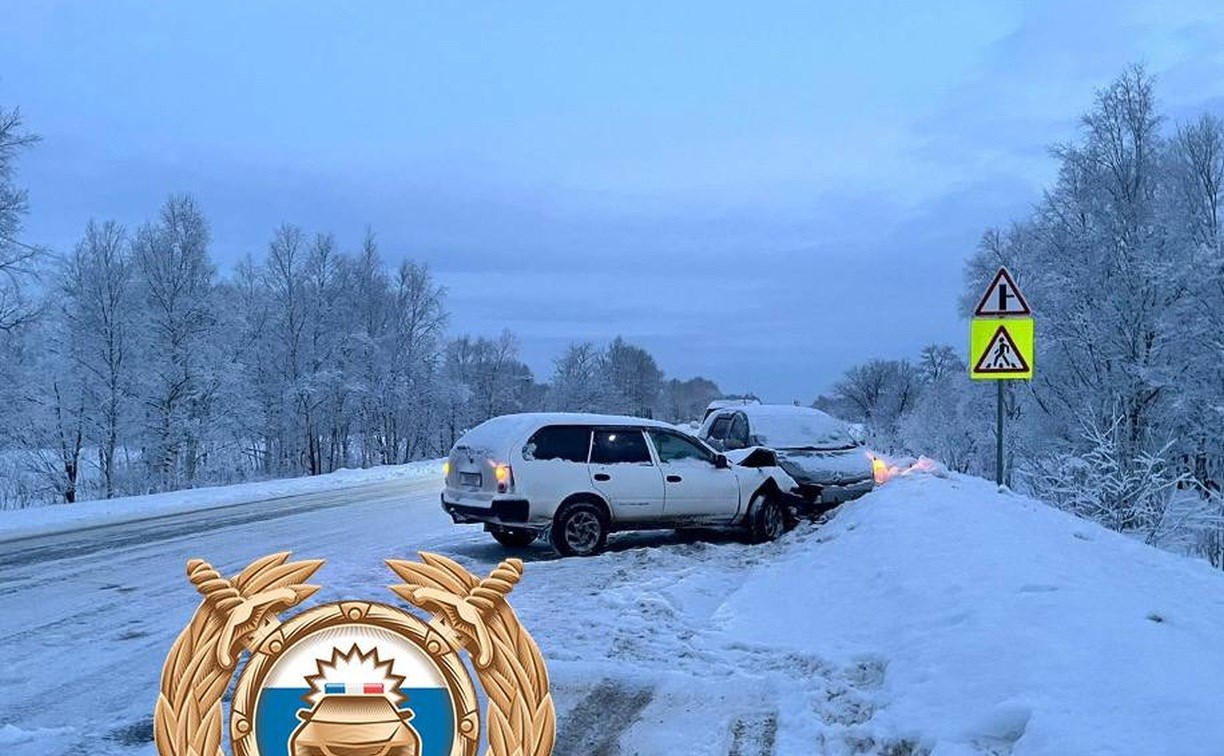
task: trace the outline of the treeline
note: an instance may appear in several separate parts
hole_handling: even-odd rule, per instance
[[[1220,245],[1224,206],[1224,121],[1212,114],[1169,126],[1158,111],[1153,79],[1136,67],[1099,92],[1077,141],[1055,147],[1059,177],[1030,215],[1005,228],[988,230],[966,267],[962,311],[967,317],[995,270],[1003,264],[1014,273],[1037,315],[1036,380],[1010,385],[1006,400],[1008,466],[1010,483],[1066,509],[1151,542],[1200,553],[1217,566],[1224,566],[1224,362],[1224,251]],[[877,362],[850,371],[829,400],[870,426],[879,443],[899,450],[927,453],[969,473],[993,475],[993,386],[971,386],[960,358],[944,380],[931,377],[926,353],[919,362]]]
[[[339,468],[398,463],[443,455],[462,431],[494,415],[540,409],[622,412],[684,420],[697,417],[719,388],[707,379],[667,380],[649,353],[618,338],[605,347],[575,343],[558,359],[549,383],[537,381],[509,331],[494,337],[448,334],[445,293],[426,265],[408,260],[389,265],[370,231],[357,250],[344,251],[333,236],[286,225],[275,230],[262,256],[249,256],[223,277],[210,257],[209,223],[191,196],[171,196],[154,219],[131,231],[112,221],[90,221],[75,249],[59,256],[18,240],[27,200],[13,180],[12,158],[32,143],[15,112],[0,113],[0,390],[0,506],[145,493],[257,478],[325,473]]]

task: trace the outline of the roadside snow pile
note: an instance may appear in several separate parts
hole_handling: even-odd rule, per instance
[[[29,730],[24,730],[11,724],[2,724],[0,728],[0,747],[7,749],[15,749],[18,745],[24,750],[28,749],[32,752],[48,753],[61,748],[65,744],[60,740],[72,734],[72,727]]]
[[[1224,576],[1202,563],[1162,552],[1026,498],[997,492],[993,483],[961,476],[910,475],[842,508],[829,524],[779,552],[778,559],[759,566],[713,615],[719,633],[787,653],[814,654],[838,665],[880,665],[884,669],[870,721],[831,722],[837,737],[820,736],[831,754],[841,752],[827,744],[902,743],[918,753],[1097,754],[1220,753],[1224,743],[1224,720],[1217,709],[1224,693]]]
[[[344,469],[318,476],[281,479],[225,486],[207,487],[155,494],[88,501],[18,510],[0,510],[0,542],[85,528],[129,522],[155,517],[199,511],[245,503],[393,481],[405,481],[440,477],[442,460],[426,460],[400,465],[381,466],[364,469]]]

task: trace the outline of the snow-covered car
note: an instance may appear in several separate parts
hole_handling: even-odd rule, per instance
[[[760,400],[752,397],[742,397],[738,398],[726,398],[713,400],[708,404],[702,419],[703,421],[716,411],[729,408],[751,405],[761,405]]]
[[[529,413],[495,417],[462,435],[446,460],[442,507],[456,523],[481,523],[503,545],[522,548],[544,534],[562,555],[591,555],[603,550],[610,531],[670,528],[744,528],[754,540],[772,540],[784,532],[796,482],[770,458],[735,466],[700,440],[666,423],[632,417],[562,413]]]
[[[748,405],[716,411],[707,417],[698,435],[716,449],[728,453],[754,447],[765,447],[777,453],[777,464],[799,483],[799,493],[810,505],[827,508],[858,497],[872,490],[874,483],[872,459],[863,446],[854,439],[845,423],[815,408],[784,405]]]

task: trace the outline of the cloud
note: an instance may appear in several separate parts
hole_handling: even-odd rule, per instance
[[[249,251],[259,256],[280,222],[336,233],[343,248],[355,249],[367,224],[375,228],[387,260],[426,261],[448,287],[455,331],[517,331],[532,367],[546,374],[556,352],[570,339],[607,340],[621,333],[655,351],[673,375],[707,374],[731,388],[754,389],[781,400],[814,395],[851,364],[872,357],[913,355],[928,341],[963,342],[956,306],[963,262],[985,228],[1021,217],[1055,176],[1048,145],[1075,137],[1078,116],[1090,107],[1094,91],[1138,59],[1160,77],[1159,94],[1173,120],[1224,104],[1224,25],[1215,2],[1109,4],[1043,1],[872,7],[673,8],[649,4],[609,10],[405,11],[389,4],[375,15],[330,10],[296,15],[231,3],[216,13],[144,10],[119,20],[129,35],[101,38],[94,33],[104,12],[85,5],[32,14],[22,23],[38,35],[5,37],[5,83],[46,139],[19,167],[32,192],[31,236],[67,250],[90,217],[114,217],[133,227],[153,215],[168,192],[194,192],[212,222],[215,255],[224,268]]]

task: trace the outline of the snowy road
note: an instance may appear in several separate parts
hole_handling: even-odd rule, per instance
[[[381,560],[432,549],[458,558],[474,571],[487,571],[506,553],[478,528],[455,528],[437,505],[438,480],[382,483],[327,493],[314,493],[0,544],[0,652],[7,661],[0,675],[0,743],[11,753],[151,753],[151,712],[163,655],[194,609],[195,597],[184,575],[185,560],[199,555],[229,573],[268,551],[284,550],[328,561],[316,579],[325,585],[316,600],[325,601],[347,596],[379,598],[380,588],[391,580]],[[662,595],[678,600],[691,574],[705,585],[712,576],[692,558],[715,549],[743,551],[749,548],[725,538],[713,545],[664,533],[617,538],[609,555],[592,560],[559,560],[542,544],[521,554],[530,563],[525,580],[515,594],[516,607],[538,638],[553,669],[560,720],[558,754],[660,753],[659,727],[705,732],[710,740],[687,753],[774,754],[778,716],[760,690],[728,689],[709,700],[707,690],[656,678],[657,667],[678,655],[680,665],[720,677],[755,663],[745,648],[726,660],[696,644],[703,609],[713,610],[719,597],[700,590],[684,598],[699,610],[681,622]],[[645,612],[650,625],[629,616]],[[635,599],[638,588],[655,596]],[[622,612],[620,604],[636,604],[634,611]],[[711,732],[711,716],[721,730]]]
[[[1042,754],[1217,754],[1224,730],[1214,706],[1223,694],[1224,577],[1204,565],[1165,554],[972,478],[915,476],[842,507],[825,526],[804,525],[775,543],[750,547],[729,536],[699,539],[668,532],[615,536],[608,553],[590,559],[559,559],[542,543],[517,553],[529,564],[511,600],[548,660],[558,714],[557,756],[781,756],[819,754],[1007,755]],[[312,603],[355,597],[392,601],[381,587],[394,580],[382,560],[430,549],[450,556],[484,574],[507,553],[477,527],[454,527],[438,506],[438,479],[395,481],[293,496],[0,545],[0,750],[10,754],[95,754],[152,756],[151,717],[162,660],[197,603],[183,570],[187,559],[202,556],[229,574],[269,551],[328,560],[314,581],[324,586]]]
[[[257,505],[247,502],[195,512],[157,516],[135,522],[89,527],[74,532],[24,538],[4,543],[0,552],[0,569],[13,566],[34,567],[43,562],[119,549],[133,545],[145,545],[227,529],[258,525],[268,521],[336,507],[357,506],[386,498],[402,501],[404,495],[415,494],[415,488],[434,491],[438,482],[430,480],[412,487],[398,481],[336,491],[278,497],[261,501]]]

